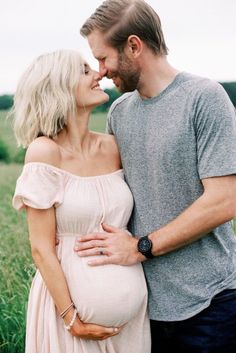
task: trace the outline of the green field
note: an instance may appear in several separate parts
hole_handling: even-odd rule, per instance
[[[32,263],[28,239],[25,212],[16,212],[11,205],[16,180],[22,169],[22,165],[13,163],[5,164],[0,162],[0,258],[0,353],[24,353],[25,324],[25,319],[27,300],[30,285],[34,271],[34,267]],[[0,138],[8,148],[9,154],[11,159],[18,154],[16,144],[12,130],[12,124],[11,120],[6,120],[6,113],[0,111]],[[106,115],[102,114],[96,114],[91,117],[90,128],[93,130],[103,132],[105,128]]]
[[[11,201],[14,190],[16,176],[20,173],[21,165],[6,165],[0,164],[0,222],[1,226],[0,231],[0,288],[0,353],[23,353],[24,341],[24,332],[26,305],[29,287],[34,270],[32,264],[27,235],[26,221],[24,213],[18,213],[13,210],[11,206]]]

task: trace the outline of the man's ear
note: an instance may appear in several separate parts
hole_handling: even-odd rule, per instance
[[[127,40],[126,51],[127,49],[127,55],[129,55],[131,57],[135,58],[139,57],[143,49],[143,43],[141,39],[138,36],[134,35],[130,35]]]

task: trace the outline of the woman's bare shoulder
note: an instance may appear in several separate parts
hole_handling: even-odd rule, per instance
[[[114,136],[114,135],[107,134],[103,133],[97,133],[97,135],[99,139],[100,140],[103,147],[104,148],[109,150],[113,152],[111,153],[115,153],[119,154],[119,152],[116,140]]]
[[[110,160],[110,162],[116,166],[116,168],[121,168],[121,162],[120,155],[118,147],[116,140],[114,136],[109,134],[100,134],[100,137],[102,153]]]
[[[25,163],[36,162],[44,163],[52,165],[58,167],[60,167],[61,157],[60,149],[58,145],[51,139],[47,137],[43,136],[37,138],[28,146],[25,158]]]

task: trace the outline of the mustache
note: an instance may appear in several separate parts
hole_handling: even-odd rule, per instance
[[[106,75],[107,78],[110,79],[114,78],[115,77],[119,76],[118,72],[108,72]]]

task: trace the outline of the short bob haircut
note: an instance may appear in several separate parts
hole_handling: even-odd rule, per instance
[[[80,31],[82,36],[86,37],[95,30],[97,30],[104,34],[104,38],[108,44],[119,51],[123,50],[127,42],[128,37],[131,35],[136,35],[152,50],[154,54],[161,55],[167,55],[168,51],[162,30],[160,18],[150,5],[149,5],[143,0],[105,0],[86,21],[83,25]]]
[[[35,59],[22,76],[18,84],[14,99],[14,105],[13,109],[14,119],[14,131],[19,146],[28,147],[33,140],[40,136],[44,136],[51,137],[55,136],[66,126],[68,117],[75,115],[77,111],[76,96],[77,89],[80,76],[84,69],[84,61],[81,56],[77,51],[67,50],[59,50],[54,52],[42,55]]]

